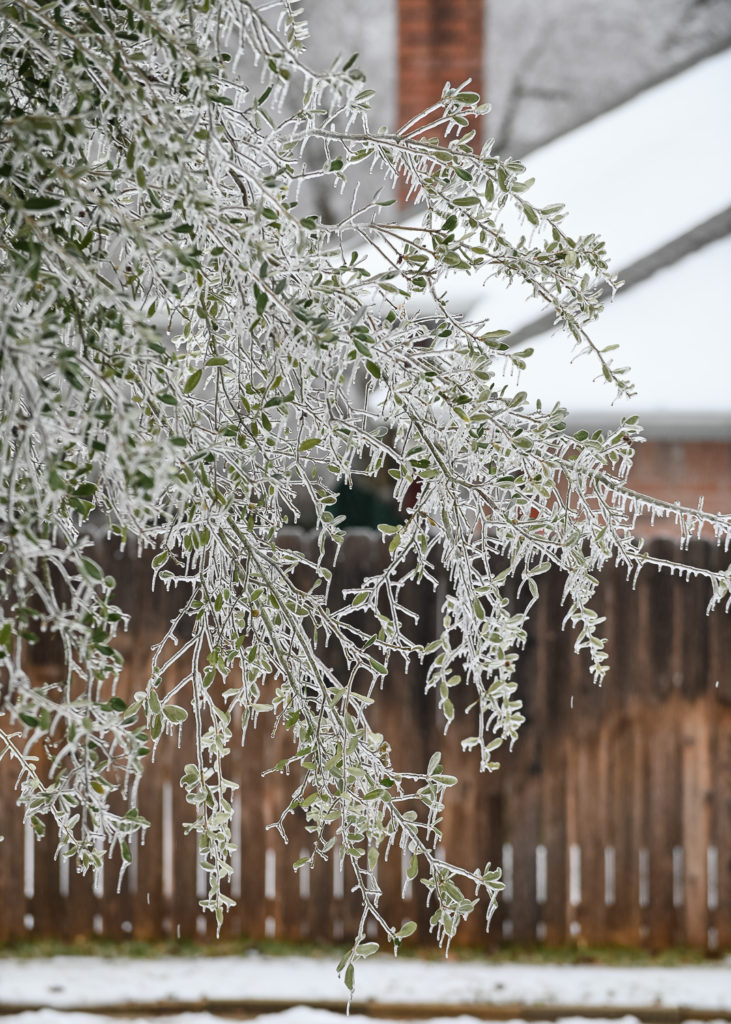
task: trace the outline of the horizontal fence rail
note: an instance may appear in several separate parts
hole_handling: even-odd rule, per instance
[[[505,889],[488,935],[479,908],[458,932],[457,943],[490,946],[505,942],[562,944],[568,942],[641,944],[656,949],[682,944],[714,950],[731,948],[731,615],[704,613],[708,595],[702,581],[685,582],[646,570],[633,590],[619,570],[609,567],[603,575],[597,610],[605,616],[612,670],[603,688],[591,686],[586,664],[572,653],[573,637],[562,629],[562,579],[552,572],[545,576],[517,676],[527,718],[513,751],[503,751],[500,771],[481,775],[476,755],[462,752],[460,741],[475,730],[464,710],[469,696],[456,690],[456,717],[446,736],[434,694],[424,695],[422,667],[393,668],[372,710],[372,724],[392,741],[395,765],[425,767],[432,751],[441,749],[445,771],[458,776],[461,784],[450,791],[443,822],[443,852],[468,867],[502,864]],[[138,807],[152,825],[143,844],[133,845],[131,866],[119,883],[117,865],[109,861],[96,875],[79,876],[66,860],[55,858],[55,835],[37,840],[17,809],[12,763],[5,757],[0,770],[0,942],[39,937],[73,940],[81,936],[148,939],[213,937],[216,924],[198,908],[207,882],[197,862],[196,837],[183,834],[182,824],[192,816],[177,782],[193,758],[192,734],[183,727],[181,742],[167,741],[148,768],[140,786]],[[287,846],[266,825],[278,817],[294,781],[261,772],[284,755],[287,740],[270,734],[265,721],[248,733],[245,749],[233,742],[228,777],[237,781],[233,835],[236,846],[229,892],[238,902],[223,923],[222,936],[330,941],[353,937],[360,911],[347,865],[343,874],[336,856],[294,873],[290,864],[309,851],[303,820],[292,817]],[[119,692],[128,697],[145,680],[151,643],[160,636],[175,607],[175,595],[150,591],[150,561],[101,547],[95,558],[119,580],[119,602],[133,613],[131,630],[121,639],[126,661]],[[423,905],[423,887],[407,879],[400,849],[378,865],[384,915],[395,924],[408,917],[418,922],[418,938],[427,942],[429,911]],[[333,589],[355,587],[384,560],[381,538],[367,531],[351,531],[334,572]],[[434,634],[439,598],[428,588],[413,588],[411,603],[425,641]],[[723,564],[723,553],[700,541],[681,554],[668,542],[654,540],[650,550],[716,567]],[[54,676],[53,651],[34,651],[32,669],[38,680]],[[303,550],[315,549],[312,535],[292,533],[286,542]]]

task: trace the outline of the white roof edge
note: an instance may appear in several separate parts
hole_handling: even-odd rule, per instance
[[[715,441],[731,442],[731,411],[726,415],[696,413],[692,414],[678,413],[659,413],[655,411],[643,412],[642,407],[638,405],[632,412],[637,415],[643,430],[643,437],[649,441],[690,442]],[[598,429],[606,431],[618,427],[623,413],[617,412],[615,424],[611,424],[609,416],[590,409],[583,411],[579,408],[569,412],[566,420],[568,429],[573,432],[581,428],[591,431]]]

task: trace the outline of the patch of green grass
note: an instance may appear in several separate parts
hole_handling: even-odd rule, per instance
[[[540,945],[526,946],[507,944],[488,951],[481,949],[453,949],[450,953],[450,960],[485,960],[495,963],[506,962],[536,964],[549,963],[572,964],[598,964],[614,966],[670,966],[708,962],[710,958],[704,951],[687,947],[678,947],[655,952],[642,948],[613,945],[592,947],[575,944],[552,947]]]
[[[311,957],[340,957],[347,947],[304,942],[288,942],[275,940],[225,939],[203,943],[190,940],[142,941],[131,939],[120,941],[88,938],[70,942],[49,939],[21,940],[0,946],[0,957],[38,958],[69,955],[82,956],[145,958],[168,956],[192,957],[241,956],[253,952],[274,956],[295,955]],[[506,945],[494,948],[474,947],[452,947],[448,959],[452,961],[481,961],[491,963],[524,963],[597,964],[629,966],[671,966],[706,962],[710,958],[701,950],[679,947],[653,953],[645,949],[621,946],[592,947],[575,944],[557,947]],[[422,946],[406,943],[399,954],[408,958],[444,960],[443,951],[434,946]]]
[[[0,945],[0,957],[39,958],[58,956],[94,956],[110,959],[119,957],[136,958],[153,958],[165,956],[196,957],[208,957],[242,955],[252,952],[275,956],[298,955],[319,957],[342,954],[346,947],[300,942],[296,943],[273,940],[261,940],[243,939],[200,942],[185,939],[175,940],[146,941],[131,939],[118,941],[105,939],[81,937],[70,943],[54,939],[23,939]]]

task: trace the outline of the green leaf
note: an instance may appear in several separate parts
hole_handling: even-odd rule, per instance
[[[81,571],[86,577],[95,581],[102,581],[104,577],[104,573],[101,567],[94,561],[83,556],[80,560]]]
[[[322,440],[321,438],[312,438],[304,441],[300,444],[298,450],[301,452],[306,452],[314,448],[320,444]]]
[[[126,702],[121,698],[117,696],[113,696],[101,706],[104,711],[114,711],[121,712],[126,710],[127,706]]]
[[[176,724],[184,722],[188,716],[188,712],[182,707],[174,705],[166,705],[163,709],[163,714],[171,723]]]
[[[268,303],[268,294],[255,283],[253,287],[255,297],[256,307],[256,312],[258,316],[261,316],[265,309]]]
[[[185,394],[189,394],[197,387],[202,375],[202,369],[199,368],[192,372],[186,381],[183,390]]]
[[[354,336],[352,340],[354,345],[359,352],[363,355],[368,357],[371,355],[371,351],[364,341],[356,336]]]
[[[26,209],[36,211],[41,211],[50,209],[59,206],[61,201],[57,198],[45,196],[32,196],[26,200],[24,204]]]
[[[13,634],[11,622],[5,621],[0,629],[0,646],[5,652],[9,652]]]
[[[403,939],[408,937],[416,932],[417,928],[417,924],[413,921],[406,921],[396,933],[396,938]]]
[[[371,359],[366,359],[365,364],[369,372],[373,377],[377,379],[381,379],[381,371],[377,364],[375,364]]]
[[[418,875],[418,857],[416,853],[412,854],[406,874],[407,875],[407,879],[412,880]]]

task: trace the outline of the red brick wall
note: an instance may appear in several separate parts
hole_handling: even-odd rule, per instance
[[[731,443],[706,441],[698,442],[671,442],[649,441],[638,447],[629,483],[633,488],[656,497],[690,506],[696,506],[701,495],[705,498],[704,507],[707,511],[731,514]],[[640,524],[642,533],[648,536],[680,536],[671,520],[663,519],[651,526],[648,519]],[[711,539],[711,533],[703,533],[707,539]]]
[[[398,0],[398,69],[399,75],[398,122],[401,126],[412,117],[437,101],[446,80],[456,86],[469,77],[473,80],[470,89],[482,94],[483,16],[484,0]]]

